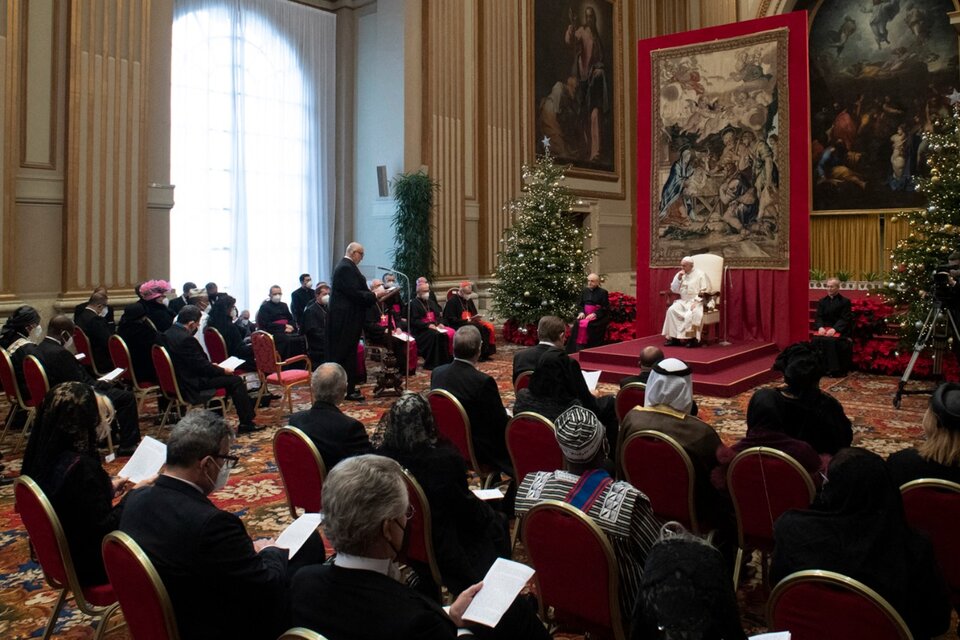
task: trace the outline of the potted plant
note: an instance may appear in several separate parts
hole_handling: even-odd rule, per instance
[[[853,271],[839,270],[836,273],[836,277],[840,282],[840,289],[852,289],[856,286],[851,282],[850,282],[853,276]]]
[[[809,272],[810,281],[808,286],[812,289],[818,289],[823,288],[826,275],[825,271],[818,269],[811,268]]]
[[[392,181],[392,185],[397,206],[393,221],[395,247],[392,253],[393,263],[397,270],[408,275],[412,279],[423,276],[432,281],[433,250],[431,243],[430,215],[433,204],[434,194],[439,188],[439,183],[422,171],[397,175]],[[413,293],[413,283],[411,282],[411,293]]]
[[[882,273],[873,271],[863,273],[863,280],[861,288],[864,289],[871,289],[878,288],[882,280]]]

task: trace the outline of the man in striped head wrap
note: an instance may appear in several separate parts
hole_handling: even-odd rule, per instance
[[[638,591],[646,556],[656,539],[660,526],[646,497],[626,482],[613,480],[608,473],[608,447],[604,427],[594,413],[580,406],[573,406],[560,415],[555,422],[555,434],[565,460],[565,470],[530,473],[522,480],[516,496],[516,512],[520,517],[538,503],[548,500],[558,500],[572,505],[590,517],[606,534],[613,547],[619,569],[621,614],[628,620]]]

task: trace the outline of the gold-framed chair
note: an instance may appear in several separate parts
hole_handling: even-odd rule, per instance
[[[912,640],[912,635],[902,617],[882,596],[862,582],[835,572],[820,570],[803,570],[791,574],[782,579],[772,591],[768,603],[768,618],[770,631],[789,630],[792,640],[839,640],[849,638],[870,638],[874,640]]]
[[[515,393],[519,391],[528,387],[530,383],[530,381],[533,371],[523,371],[518,375],[513,384]]]
[[[303,508],[305,513],[322,513],[322,487],[327,474],[326,466],[314,442],[301,429],[291,426],[283,426],[275,434],[273,440],[274,456],[287,497],[288,506],[292,519],[298,518],[297,508]]]
[[[643,407],[645,395],[645,383],[639,382],[630,382],[622,387],[617,393],[615,397],[615,409],[618,420],[621,424],[628,412],[632,409],[637,406]]]
[[[406,531],[400,557],[404,562],[415,561],[427,567],[430,573],[430,577],[438,589],[437,602],[443,602],[443,582],[436,559],[433,541],[431,509],[421,485],[408,470],[403,469],[403,475],[408,494],[409,504],[413,507],[412,514],[407,523]]]
[[[260,391],[257,397],[256,406],[259,406],[262,396],[270,384],[279,385],[283,388],[283,398],[287,401],[289,412],[293,413],[291,390],[294,386],[305,384],[310,390],[312,404],[313,394],[310,382],[313,368],[309,357],[305,355],[299,355],[291,357],[285,360],[281,360],[272,335],[259,329],[250,336],[257,370],[261,384]],[[283,369],[297,362],[306,362],[306,369]]]
[[[139,545],[126,532],[114,531],[104,537],[101,548],[106,573],[117,594],[120,607],[134,640],[179,640],[179,631],[169,594],[152,562]]]
[[[166,348],[160,345],[154,345],[151,352],[152,358],[158,378],[160,389],[169,402],[161,421],[161,427],[165,426],[171,408],[180,416],[181,407],[188,410],[194,406],[205,408],[212,402],[220,402],[224,417],[227,412],[229,404],[225,389],[221,388],[216,390],[214,395],[205,405],[194,405],[186,401],[182,395],[171,358]]]
[[[934,478],[924,478],[907,482],[900,487],[905,512],[908,523],[914,528],[927,535],[933,545],[938,565],[947,585],[952,606],[956,609],[960,606],[960,538],[957,534],[957,529],[960,524],[960,483]]]
[[[142,411],[142,406],[147,397],[154,393],[159,397],[162,393],[159,385],[155,381],[139,380],[134,369],[128,345],[121,336],[114,334],[108,339],[108,347],[115,367],[124,369],[123,377],[130,381],[137,403],[138,416]]]
[[[481,465],[476,458],[472,437],[472,430],[469,418],[463,406],[455,396],[446,390],[435,389],[427,392],[427,400],[430,405],[438,431],[455,445],[462,455],[470,468],[481,476],[484,488],[492,486],[499,477],[499,472],[485,465]]]
[[[288,630],[281,635],[278,640],[326,640],[326,637],[312,630],[301,627],[296,627]]]
[[[59,595],[42,636],[43,640],[49,640],[65,600],[72,595],[77,607],[82,613],[99,619],[94,636],[95,640],[100,640],[106,632],[107,622],[120,609],[117,597],[110,583],[86,587],[81,586],[76,573],[69,546],[59,518],[48,498],[32,478],[22,475],[16,479],[14,487],[15,505],[29,536],[32,547],[47,582],[55,589],[59,590]]]
[[[5,438],[8,430],[20,412],[26,412],[25,421],[21,431],[19,443],[30,428],[35,418],[36,407],[29,398],[25,398],[20,389],[9,353],[4,349],[0,348],[0,383],[10,406],[10,410],[5,421],[3,431],[0,435],[0,444]]]

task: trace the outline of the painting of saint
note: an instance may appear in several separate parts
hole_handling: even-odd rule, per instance
[[[708,252],[723,255],[728,266],[786,268],[788,260],[788,187],[785,174],[789,125],[785,106],[789,100],[785,66],[787,34],[783,29],[740,38],[652,52],[653,96],[651,193],[660,195],[651,202],[651,266],[675,266],[684,255]]]
[[[614,93],[616,79],[615,8],[613,0],[575,0],[561,3],[554,0],[534,0],[532,21],[534,41],[534,58],[535,130],[538,152],[544,152],[539,142],[545,137],[550,138],[550,151],[558,162],[568,164],[596,177],[616,179],[618,153],[615,126],[616,99]]]
[[[926,146],[921,138],[937,118],[949,114],[947,95],[960,85],[957,38],[946,13],[957,9],[953,0],[803,0],[796,7],[810,12],[811,164],[813,175],[813,207],[814,211],[895,210],[924,206],[924,197],[916,191],[916,178],[926,174]]]

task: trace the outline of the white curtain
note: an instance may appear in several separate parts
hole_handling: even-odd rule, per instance
[[[171,174],[177,200],[171,214],[171,276],[175,287],[188,280],[202,285],[211,280],[238,299],[238,306],[255,312],[273,284],[281,285],[287,299],[302,272],[312,273],[315,282],[329,277],[333,258],[334,207],[335,49],[336,26],[335,15],[285,0],[176,0],[173,27],[171,120]]]

